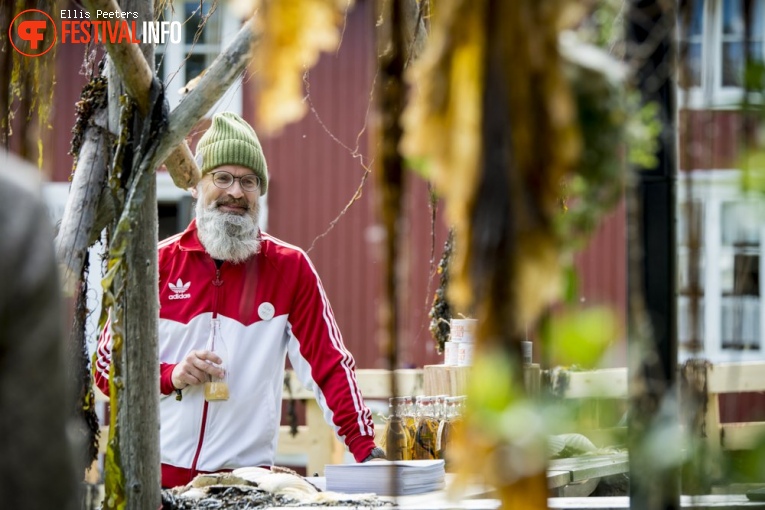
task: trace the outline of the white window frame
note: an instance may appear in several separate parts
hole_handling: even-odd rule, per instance
[[[722,48],[723,36],[722,32],[723,0],[697,0],[704,2],[704,10],[702,48],[701,86],[697,86],[684,90],[678,86],[677,93],[678,107],[690,109],[729,109],[739,107],[743,99],[743,87],[723,87],[722,82]],[[751,96],[749,101],[760,102],[764,99],[758,94]],[[765,38],[763,38],[762,44],[765,51]]]
[[[741,172],[737,170],[703,170],[691,172],[681,172],[678,177],[677,190],[678,221],[683,222],[684,207],[689,199],[702,203],[704,210],[702,224],[704,242],[702,248],[704,261],[720,261],[725,249],[722,244],[722,208],[724,203],[742,201],[746,198],[741,189]],[[746,350],[724,349],[722,343],[722,308],[723,304],[721,270],[718,262],[704,264],[701,276],[703,289],[703,296],[699,309],[703,311],[701,327],[704,349],[701,355],[713,362],[752,361],[762,361],[765,357],[765,283],[765,217],[762,221],[760,244],[760,284],[761,294],[759,304],[759,350]],[[687,351],[681,343],[678,347],[679,362],[684,362],[694,354]],[[678,255],[684,254],[686,239],[682,239],[682,229],[678,227]],[[678,315],[688,307],[688,298],[678,294]],[[686,182],[688,178],[693,180],[692,191],[693,195],[689,198]],[[687,319],[679,316],[678,325],[686,323]],[[678,271],[683,270],[679,262]]]
[[[184,80],[184,71],[185,59],[188,49],[185,40],[180,44],[168,43],[162,47],[157,46],[157,54],[164,54],[163,68],[164,72],[163,81],[166,87],[166,95],[171,111],[177,106],[183,97],[179,91],[187,84]],[[232,12],[227,3],[219,2],[217,6],[217,15],[221,17],[221,33],[222,41],[211,48],[211,44],[202,45],[198,44],[193,48],[196,50],[205,50],[204,53],[216,52],[220,54],[234,40],[242,25],[241,20]],[[243,107],[242,100],[242,79],[240,76],[208,112],[206,117],[220,111],[230,111],[242,115]],[[167,7],[165,21],[185,22],[185,11],[184,6],[187,2],[199,7],[199,0],[174,0],[175,8]]]

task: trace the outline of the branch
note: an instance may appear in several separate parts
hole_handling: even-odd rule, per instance
[[[107,127],[106,107],[95,113],[93,123],[86,129],[75,172],[72,181],[70,192],[62,218],[60,230],[55,241],[56,256],[59,263],[63,291],[66,296],[73,296],[76,283],[79,279],[83,267],[85,254],[90,243],[91,231],[95,222],[95,213],[101,194],[111,153],[111,137]]]
[[[138,44],[112,44],[107,41],[105,47],[120,76],[129,95],[135,100],[142,115],[147,115],[149,108],[149,92],[154,73],[141,52]],[[167,159],[166,166],[176,186],[185,189],[197,182],[199,178],[199,171],[194,161],[189,148],[184,139]],[[84,4],[94,17],[97,10],[109,12],[122,12],[115,0],[84,0]]]
[[[161,162],[164,158],[166,166],[171,159],[165,159],[172,148],[181,143],[186,135],[207,111],[209,111],[223,94],[244,71],[247,65],[251,48],[258,38],[260,34],[255,32],[254,18],[251,18],[240,30],[233,42],[219,55],[207,70],[198,83],[184,98],[178,106],[171,112],[167,131],[160,142],[157,151],[157,157]],[[185,187],[196,186],[196,180]],[[168,158],[173,158],[176,153],[172,153]]]
[[[402,16],[404,23],[403,38],[407,64],[417,59],[423,51],[428,36],[424,20],[422,16],[422,11],[425,7],[420,0],[405,0],[402,4]]]

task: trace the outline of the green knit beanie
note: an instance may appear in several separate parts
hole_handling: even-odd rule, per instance
[[[260,180],[260,195],[264,195],[267,191],[268,185],[267,166],[260,142],[254,130],[247,122],[237,115],[231,112],[222,112],[213,116],[211,126],[201,138],[197,145],[196,159],[202,176],[216,168],[225,165],[238,165],[252,169]]]

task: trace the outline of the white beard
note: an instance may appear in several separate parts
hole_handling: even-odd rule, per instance
[[[200,200],[196,203],[196,219],[199,239],[210,256],[215,259],[228,261],[235,264],[243,262],[260,251],[260,240],[258,232],[259,205],[255,204],[254,209],[243,215],[218,211],[215,202],[205,209]]]

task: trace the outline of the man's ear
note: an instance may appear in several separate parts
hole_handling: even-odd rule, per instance
[[[196,186],[189,188],[190,193],[191,192],[193,199],[198,199],[198,195],[197,188]]]

